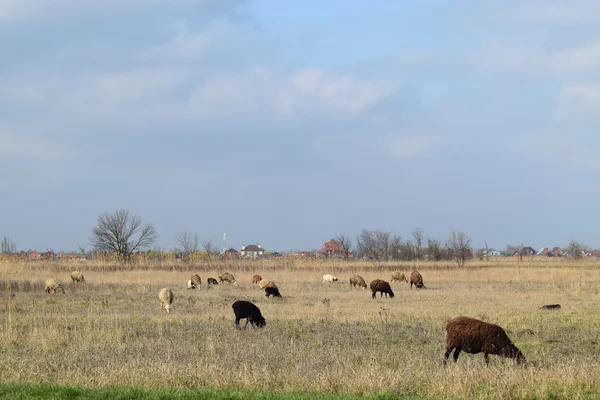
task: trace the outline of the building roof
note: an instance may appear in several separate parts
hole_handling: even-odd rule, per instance
[[[245,252],[254,251],[260,252],[258,251],[263,251],[265,250],[261,247],[257,245],[249,245],[244,247],[243,247],[242,251],[247,251]]]

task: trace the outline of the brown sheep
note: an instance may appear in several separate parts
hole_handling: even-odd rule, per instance
[[[375,299],[376,297],[376,292],[380,292],[380,297],[382,297],[384,293],[391,298],[393,298],[394,294],[389,283],[385,281],[380,279],[376,279],[370,283],[370,288],[372,292],[372,298]]]
[[[450,354],[454,350],[453,360],[456,362],[461,351],[472,354],[483,352],[486,364],[490,363],[488,355],[492,354],[513,359],[519,364],[526,362],[525,356],[521,352],[509,339],[504,329],[497,325],[488,323],[483,321],[467,317],[462,316],[453,319],[448,322],[446,326],[446,351],[444,357],[444,366]]]
[[[221,283],[226,282],[231,283],[237,286],[237,282],[232,274],[228,272],[224,272],[224,273],[218,275],[219,281]]]
[[[413,285],[414,284],[417,289],[425,288],[424,287],[423,280],[421,275],[417,270],[413,270],[410,276],[410,280],[411,290]]]
[[[255,284],[259,283],[262,279],[262,277],[260,275],[256,274],[253,276],[252,283]]]
[[[45,282],[45,291],[48,293],[52,292],[55,293],[58,291],[64,294],[65,294],[65,291],[61,284],[56,279],[52,278],[48,278]]]
[[[394,281],[402,282],[404,282],[403,281],[408,283],[408,279],[406,278],[405,274],[398,271],[392,273],[391,282],[396,282]]]
[[[268,287],[270,287],[278,289],[278,288],[274,281],[262,279],[264,280],[259,281],[259,283],[258,284],[260,289],[265,289]]]
[[[353,275],[349,280],[351,288],[357,286],[361,287],[364,289],[368,288],[367,287],[365,280],[359,275]]]
[[[197,274],[195,274],[191,276],[191,287],[192,289],[196,289],[201,287],[201,277]]]
[[[78,271],[73,271],[71,274],[72,283],[85,283],[85,279],[83,273],[82,273]]]

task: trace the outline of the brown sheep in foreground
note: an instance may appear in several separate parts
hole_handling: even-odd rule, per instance
[[[64,294],[66,292],[65,291],[61,284],[56,279],[52,278],[48,278],[45,282],[45,291],[48,293],[52,292],[55,293],[58,291]]]
[[[368,288],[367,287],[365,280],[359,275],[353,275],[349,280],[351,288],[357,286],[361,287],[364,289]]]
[[[82,273],[78,271],[73,271],[71,274],[72,283],[85,283],[85,279],[83,273]]]
[[[513,359],[519,364],[526,362],[525,356],[521,352],[509,339],[504,329],[497,325],[488,323],[483,321],[467,317],[462,316],[453,319],[448,322],[446,326],[446,351],[444,357],[444,366],[450,354],[454,350],[453,360],[456,362],[461,351],[472,354],[483,352],[486,364],[490,363],[488,355],[492,354]]]
[[[253,276],[252,283],[254,284],[259,283],[262,279],[262,277],[260,275],[256,274]]]
[[[370,283],[370,288],[372,292],[372,298],[375,299],[376,297],[376,292],[380,292],[380,297],[384,297],[383,296],[384,293],[391,298],[393,298],[394,294],[389,283],[385,281],[380,279],[376,279]]]
[[[416,270],[413,270],[410,276],[410,285],[412,290],[413,283],[417,289],[420,289],[424,287],[423,280],[423,279],[420,273]]]
[[[391,282],[396,282],[394,281],[402,282],[404,282],[403,281],[408,283],[408,279],[407,279],[405,274],[398,271],[392,273]]]

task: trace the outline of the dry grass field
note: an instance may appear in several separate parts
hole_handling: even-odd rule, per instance
[[[496,262],[473,262],[460,270],[448,263],[388,264],[379,269],[365,263],[296,263],[256,262],[198,266],[170,265],[124,267],[90,263],[36,263],[0,261],[0,368],[3,382],[51,383],[87,387],[123,386],[192,389],[201,387],[357,394],[382,392],[430,398],[465,399],[552,398],[557,399],[596,398],[600,397],[600,266],[597,262],[525,261],[504,260]],[[457,363],[442,367],[445,322],[462,314],[502,325],[530,362],[523,367],[493,355],[487,368],[482,356],[462,353]],[[372,300],[369,290],[351,289],[347,278],[358,272],[368,282],[377,278],[389,280],[394,269],[407,273],[417,265],[428,289],[417,291],[405,283],[392,283],[396,298]],[[231,304],[240,298],[256,303],[267,320],[266,329],[235,330]],[[251,282],[255,272],[276,282],[284,298],[268,298]],[[207,289],[205,281],[226,269],[233,273],[240,285],[225,284]],[[170,315],[160,308],[158,294],[161,287],[172,287],[175,297]],[[45,294],[44,281],[51,276],[62,282],[67,294]],[[186,282],[194,272],[201,276],[203,283],[201,290],[186,290]],[[83,271],[88,284],[73,285],[68,274],[76,269]],[[323,285],[320,278],[328,272],[338,276],[341,282]],[[549,303],[561,303],[561,311],[544,311],[537,308]]]

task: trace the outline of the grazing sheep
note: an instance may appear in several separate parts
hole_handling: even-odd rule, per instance
[[[161,311],[163,307],[164,308],[166,309],[167,313],[169,313],[171,308],[171,303],[172,305],[174,294],[173,296],[173,291],[169,288],[162,288],[159,293],[159,299],[161,302]]]
[[[210,285],[217,285],[219,284],[217,280],[215,278],[210,277],[207,279],[207,283],[210,287]]]
[[[413,270],[410,276],[410,280],[411,290],[413,285],[414,284],[417,289],[420,289],[424,287],[423,280],[421,275],[417,270]]]
[[[48,278],[45,283],[45,291],[48,293],[52,292],[55,293],[58,291],[62,292],[64,295],[65,291],[61,284],[56,279],[52,278]]]
[[[561,305],[559,304],[552,304],[548,305],[541,306],[540,309],[549,310],[556,310],[561,308]]]
[[[488,323],[483,321],[467,317],[462,316],[453,319],[448,322],[446,326],[446,351],[444,357],[444,366],[450,354],[454,350],[453,360],[456,362],[461,351],[472,354],[483,352],[486,364],[490,363],[488,355],[492,354],[513,359],[520,364],[526,361],[525,357],[521,352],[509,339],[504,329],[497,325]]]
[[[274,288],[278,288],[274,281],[268,280],[262,279],[264,280],[260,280],[258,284],[260,289],[265,289],[269,287]]]
[[[372,298],[375,299],[376,297],[376,292],[380,292],[380,297],[382,297],[384,293],[391,298],[393,298],[394,294],[389,283],[385,281],[380,279],[376,279],[370,283],[370,288],[372,292]]]
[[[85,279],[83,273],[82,273],[78,271],[73,271],[71,274],[71,278],[73,283],[77,282],[80,283],[85,283]]]
[[[226,282],[231,283],[237,286],[237,282],[232,274],[228,272],[224,272],[224,273],[218,275],[219,281],[221,283]]]
[[[260,275],[256,274],[253,276],[252,283],[254,284],[259,283],[262,279],[262,277]]]
[[[361,287],[364,289],[368,288],[367,287],[365,280],[359,275],[354,275],[349,279],[351,288],[357,286]]]
[[[265,290],[265,296],[268,297],[272,295],[272,296],[277,297],[282,297],[277,287],[266,287]]]
[[[235,316],[235,328],[240,329],[239,323],[240,319],[245,318],[247,323],[243,326],[245,330],[250,321],[251,326],[256,326],[260,328],[264,327],[267,324],[259,309],[257,306],[250,302],[241,300],[233,303],[232,306]]]
[[[338,280],[338,278],[330,274],[327,274],[323,276],[323,283],[328,283],[337,282]]]
[[[394,281],[402,282],[404,282],[403,281],[408,283],[409,282],[404,273],[402,273],[398,271],[392,273],[391,282],[396,282]]]
[[[191,288],[194,289],[200,288],[201,284],[201,279],[199,275],[197,274],[195,274],[191,276]]]

